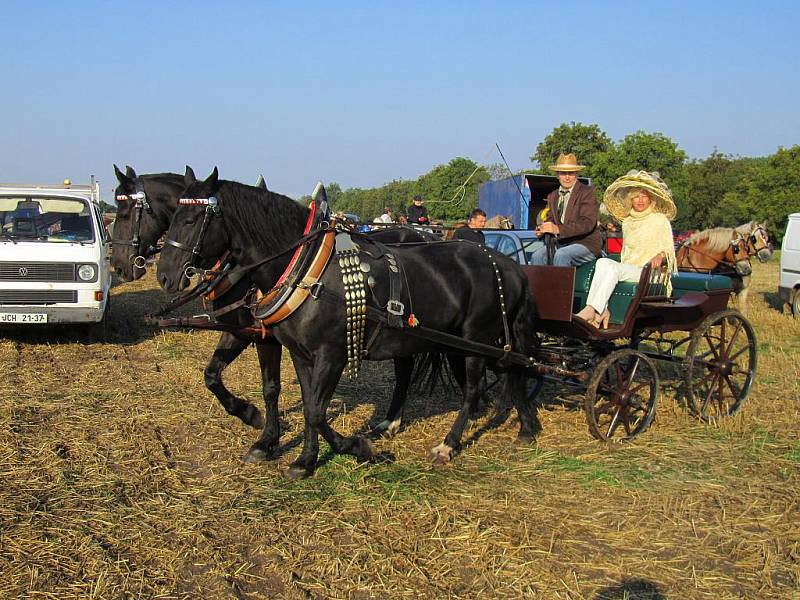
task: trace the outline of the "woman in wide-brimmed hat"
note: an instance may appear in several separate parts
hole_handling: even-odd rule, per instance
[[[607,303],[617,283],[621,281],[638,282],[642,269],[649,262],[653,268],[660,268],[665,262],[668,273],[676,272],[673,236],[670,221],[676,216],[676,207],[669,189],[657,174],[634,170],[613,182],[605,192],[603,201],[608,211],[614,218],[622,223],[623,245],[620,263],[604,257],[598,260],[585,307],[575,316],[597,327],[607,327],[610,315]],[[670,278],[666,277],[667,293],[670,293]]]

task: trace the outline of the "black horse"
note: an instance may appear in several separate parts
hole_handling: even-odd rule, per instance
[[[278,411],[278,400],[281,388],[280,371],[282,348],[272,336],[265,338],[258,328],[248,307],[244,305],[227,312],[226,307],[240,303],[250,292],[253,284],[249,277],[243,277],[224,293],[215,298],[214,305],[219,323],[236,331],[223,333],[204,372],[205,385],[217,398],[228,413],[241,419],[246,424],[263,430],[260,436],[245,456],[247,462],[262,461],[274,456],[279,444],[280,430]],[[128,281],[137,279],[145,274],[146,261],[156,253],[158,241],[166,231],[177,208],[180,192],[185,188],[185,176],[170,173],[138,175],[129,165],[124,174],[114,165],[119,184],[115,192],[118,205],[117,219],[115,223],[112,264],[120,277]],[[266,421],[257,407],[245,399],[234,395],[225,386],[222,377],[223,372],[251,343],[256,348],[261,374]],[[399,359],[395,362],[396,381],[392,401],[385,419],[375,427],[376,432],[394,435],[400,428],[409,386],[414,377],[424,378],[422,371],[415,373],[413,360]],[[381,230],[371,234],[375,239],[397,243],[424,241],[428,239],[422,232],[406,227]],[[255,187],[263,191],[268,190],[261,176]],[[423,367],[438,368],[437,356]],[[195,177],[187,166],[187,173]]]
[[[280,371],[282,348],[272,337],[265,337],[253,328],[253,319],[248,307],[243,307],[220,314],[217,319],[224,325],[237,329],[237,333],[223,332],[204,372],[205,385],[217,398],[228,414],[236,416],[246,424],[263,431],[244,459],[251,462],[262,461],[273,456],[278,447],[280,435],[278,400],[281,388]],[[170,173],[137,175],[130,166],[124,175],[115,165],[114,169],[119,183],[115,191],[118,209],[113,231],[114,235],[111,263],[120,277],[129,282],[144,276],[146,260],[155,254],[158,241],[166,231],[177,207],[180,193],[185,187],[184,176]],[[266,420],[257,407],[245,399],[232,394],[223,383],[222,372],[251,344],[255,345],[262,379],[262,391],[266,414]],[[253,282],[244,277],[214,301],[217,309],[240,302],[249,292]]]
[[[288,470],[289,478],[311,476],[317,465],[320,433],[336,453],[350,453],[362,461],[374,458],[374,449],[368,440],[359,436],[345,437],[333,430],[326,420],[327,406],[346,364],[350,370],[357,355],[369,360],[410,357],[427,351],[449,352],[451,367],[464,395],[464,403],[444,442],[432,450],[435,463],[447,462],[457,450],[470,414],[477,408],[482,374],[488,361],[493,367],[507,372],[506,395],[517,408],[521,425],[519,439],[530,442],[540,429],[536,405],[526,397],[524,368],[493,358],[467,353],[455,357],[452,347],[406,332],[417,325],[479,343],[527,353],[532,335],[532,305],[525,276],[516,263],[473,244],[458,241],[390,249],[362,238],[357,249],[326,264],[308,299],[271,329],[276,339],[289,349],[301,386],[306,426],[303,451]],[[264,293],[282,293],[275,285],[289,266],[293,248],[302,239],[313,240],[315,235],[303,236],[309,222],[309,210],[293,201],[269,192],[259,192],[235,182],[219,180],[216,168],[205,181],[197,181],[189,170],[180,206],[173,217],[158,267],[158,281],[166,292],[177,292],[187,286],[186,268],[190,266],[208,267],[228,249]],[[369,320],[361,323],[345,316],[345,302],[350,310],[351,297],[365,298]],[[361,263],[371,289],[355,290],[348,275],[360,277],[351,265]],[[400,316],[408,327],[387,326],[387,313]]]

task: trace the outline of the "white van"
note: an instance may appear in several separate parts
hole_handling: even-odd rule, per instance
[[[73,185],[66,179],[62,185],[0,184],[0,327],[60,324],[93,324],[103,322],[107,313],[111,274],[108,254],[110,239],[104,226],[99,205],[99,186],[92,177],[90,185]]]
[[[783,240],[780,261],[781,265],[779,288],[779,294],[782,300],[790,305],[795,318],[800,320],[800,212],[789,215],[787,227]]]

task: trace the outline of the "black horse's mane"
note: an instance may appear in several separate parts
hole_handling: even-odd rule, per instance
[[[309,209],[304,207],[288,196],[232,181],[221,180],[217,195],[223,217],[229,227],[238,231],[244,237],[246,245],[265,251],[273,251],[278,247],[282,247],[298,239],[308,218]],[[280,223],[281,227],[258,227],[265,223]]]

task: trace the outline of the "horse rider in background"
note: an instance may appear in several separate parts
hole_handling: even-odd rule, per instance
[[[409,224],[415,225],[426,226],[430,224],[427,208],[423,204],[423,198],[419,195],[415,195],[412,200],[413,204],[407,208],[407,217]]]

